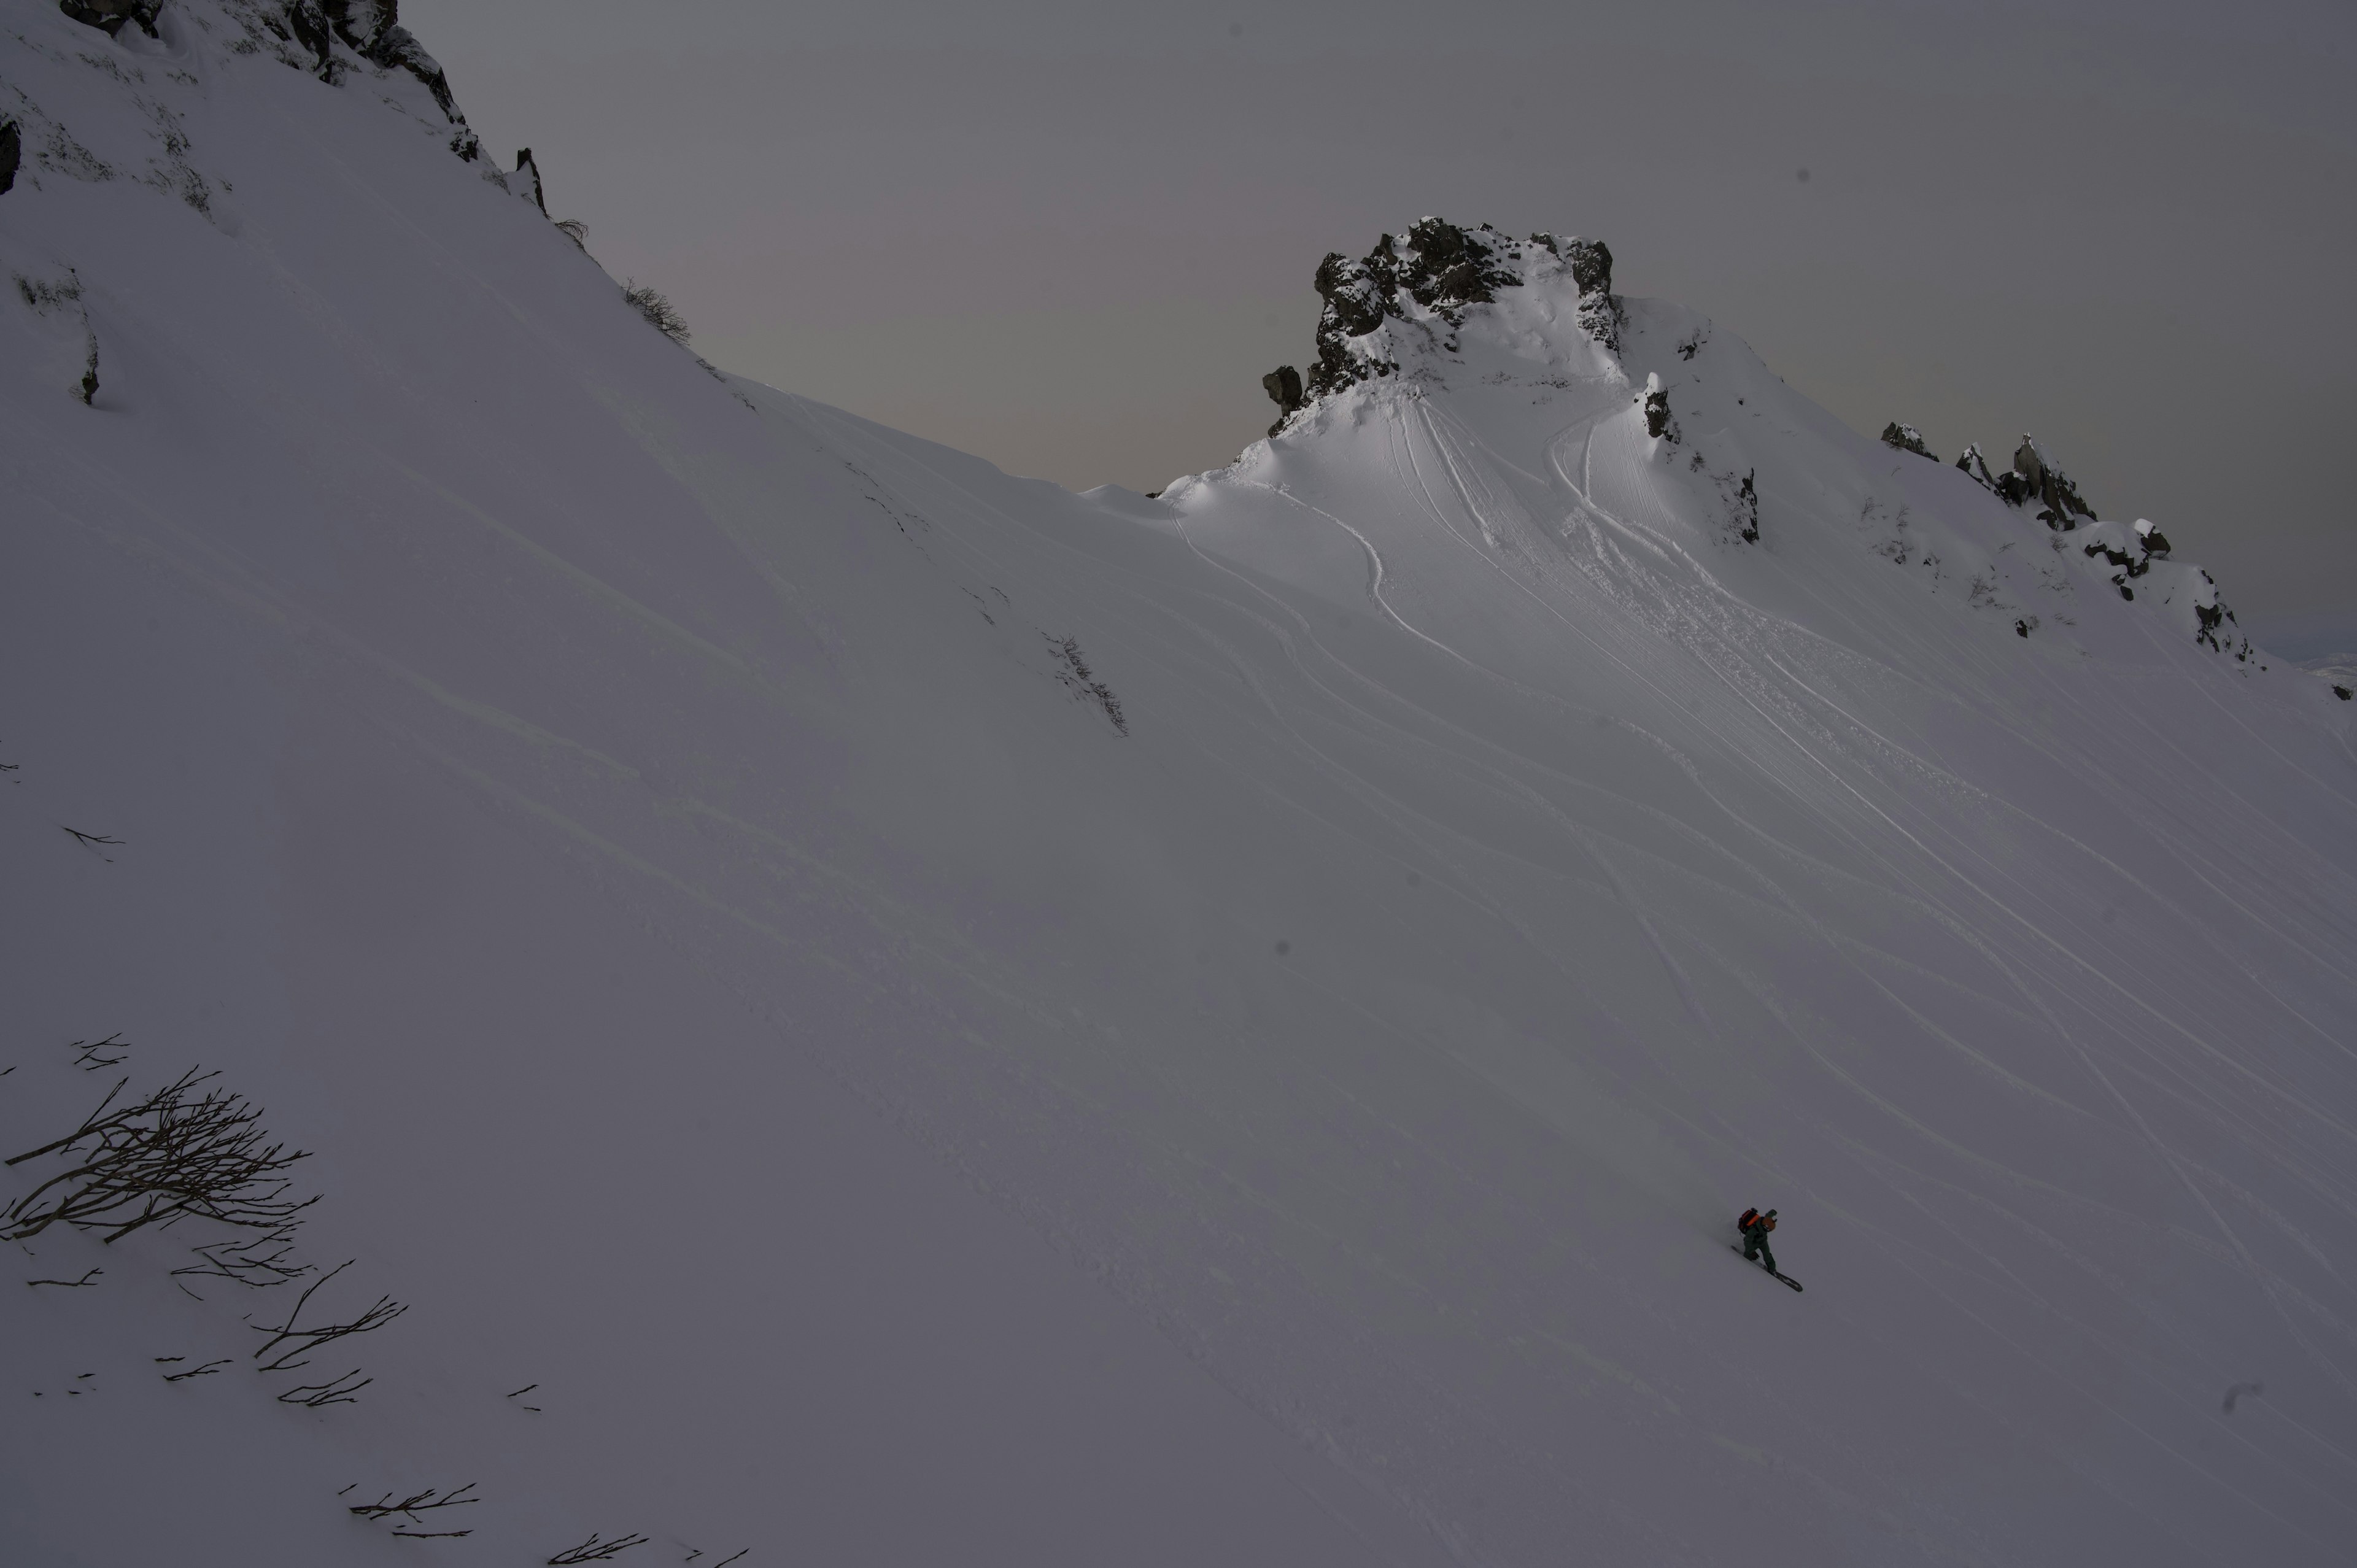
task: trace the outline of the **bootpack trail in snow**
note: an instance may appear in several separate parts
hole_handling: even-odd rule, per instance
[[[2180,554],[2230,519],[2111,517],[2062,474],[2070,433],[1953,432],[1953,462],[1898,415],[1883,441],[1844,427],[1701,313],[1616,292],[1601,242],[1425,220],[1318,265],[1315,361],[1269,375],[1274,434],[1156,494],[1068,491],[707,365],[586,248],[559,159],[494,160],[387,0],[0,1],[0,109],[19,159],[0,219],[0,946],[11,960],[0,1157],[52,1145],[130,1074],[89,1140],[0,1174],[27,1290],[0,1281],[0,1530],[27,1563],[378,1563],[389,1532],[459,1530],[485,1562],[580,1561],[652,1544],[682,1560],[1039,1563],[1514,1565],[1562,1559],[1867,1564],[2341,1563],[2357,1523],[2357,1279],[2335,1263],[2357,1201],[2357,706],[2242,638],[2221,586]],[[119,1172],[198,1146],[291,1228],[232,1233],[199,1211],[106,1241],[49,1214],[77,1158]],[[1766,1313],[1706,1255],[1747,1192],[1806,1211],[1818,1303]],[[2185,354],[2186,406],[2219,393]]]

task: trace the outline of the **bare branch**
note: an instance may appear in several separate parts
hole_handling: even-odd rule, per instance
[[[102,1268],[92,1267],[81,1278],[70,1282],[59,1280],[43,1279],[27,1281],[28,1286],[59,1286],[66,1288],[77,1288],[91,1285],[93,1280],[103,1273]]]
[[[470,1482],[445,1493],[432,1487],[396,1501],[389,1491],[374,1504],[349,1505],[349,1511],[357,1516],[375,1520],[398,1514],[414,1523],[422,1522],[417,1516],[424,1512],[457,1506],[468,1506],[480,1501],[479,1498],[466,1495],[473,1490],[476,1483]]]
[[[361,1378],[358,1368],[325,1384],[302,1386],[287,1390],[277,1396],[277,1402],[297,1404],[315,1409],[339,1403],[357,1402],[355,1396],[359,1391],[373,1381],[373,1378]]]
[[[79,1050],[74,1064],[90,1072],[119,1065],[127,1058],[128,1044],[122,1041],[119,1032],[102,1040],[91,1042],[78,1040],[70,1043],[67,1048]],[[110,1050],[119,1053],[110,1057],[101,1054]]]
[[[162,1374],[166,1382],[176,1382],[215,1373],[221,1368],[233,1364],[233,1359],[225,1358],[205,1363],[194,1368],[176,1373]]]
[[[624,1551],[648,1542],[648,1538],[635,1533],[611,1541],[603,1541],[595,1531],[584,1543],[546,1559],[549,1568],[568,1568],[572,1565],[608,1560]]]
[[[81,844],[94,849],[103,847],[121,847],[124,841],[108,835],[86,833],[59,822],[60,829]],[[112,863],[113,857],[101,856]]]
[[[218,1277],[259,1289],[312,1273],[314,1265],[289,1262],[295,1225],[290,1223],[260,1236],[203,1243],[189,1249],[203,1262],[172,1270],[173,1276]]]
[[[348,1268],[357,1260],[350,1260],[308,1284],[296,1302],[284,1325],[274,1329],[255,1324],[253,1327],[272,1337],[253,1354],[255,1360],[277,1351],[274,1359],[257,1369],[264,1372],[295,1369],[308,1364],[305,1358],[322,1345],[352,1335],[373,1331],[404,1313],[408,1307],[388,1296],[381,1296],[371,1307],[351,1322],[303,1329],[296,1325],[312,1294]],[[278,1351],[283,1343],[289,1348]]]

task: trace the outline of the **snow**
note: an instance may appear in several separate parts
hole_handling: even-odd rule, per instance
[[[0,266],[80,284],[101,384],[79,402],[81,322],[0,297],[0,869],[10,996],[0,1155],[59,1136],[124,1072],[144,1089],[202,1063],[313,1155],[303,1247],[341,1311],[390,1294],[412,1309],[342,1359],[375,1380],[354,1404],[296,1410],[249,1354],[288,1293],[173,1283],[198,1230],[38,1239],[5,1289],[0,1536],[27,1563],[542,1562],[595,1532],[650,1537],[617,1561],[1275,1563],[2337,1563],[2350,1525],[2357,1303],[2333,1250],[2357,1206],[2355,705],[2257,650],[2196,640],[2216,585],[2165,557],[2118,590],[2147,532],[2111,521],[2056,532],[1962,473],[1852,433],[1784,385],[1723,325],[1633,298],[1609,349],[1550,254],[1445,334],[1408,312],[1377,347],[1398,371],[1325,395],[1223,471],[1082,497],[697,364],[494,169],[453,156],[451,123],[418,79],[340,52],[338,83],[238,46],[259,6],[188,0],[111,41],[35,0],[7,0],[0,110],[27,123],[26,167],[0,203]],[[464,1541],[394,1541],[350,1501],[474,1481]],[[1727,1246],[1746,1205],[1779,1208],[1778,1257],[1804,1295],[1752,1276]],[[68,1045],[115,1034],[124,1067],[86,1072]],[[1659,386],[1680,438],[1649,438],[1641,390]]]

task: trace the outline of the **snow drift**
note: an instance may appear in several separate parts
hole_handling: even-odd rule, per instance
[[[2146,526],[2072,507],[2034,443],[2004,478],[1848,432],[1699,315],[1614,294],[1602,245],[1427,223],[1325,269],[1317,366],[1275,383],[1277,434],[1157,496],[1069,493],[705,367],[647,322],[544,209],[538,172],[493,165],[391,6],[190,0],[151,12],[7,0],[0,94],[22,161],[0,200],[1,754],[8,990],[0,1158],[70,1134],[119,1077],[135,1098],[200,1066],[303,1160],[287,1284],[184,1273],[217,1224],[26,1234],[1,1284],[0,1536],[28,1563],[466,1561],[759,1561],[2332,1563],[2351,1527],[2357,1298],[2333,1248],[2357,1208],[2352,704],[2242,642],[2210,582]],[[1775,1205],[1791,1294],[1731,1255],[1734,1214]],[[350,1324],[382,1298],[407,1310],[274,1373],[270,1332]],[[51,1154],[10,1168],[10,1204],[63,1168]]]

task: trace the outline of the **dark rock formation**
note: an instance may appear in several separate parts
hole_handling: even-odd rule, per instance
[[[1911,425],[1891,421],[1878,437],[1887,446],[1930,458],[1933,456],[1925,443],[1921,432]]]
[[[2058,532],[2074,530],[2082,517],[2093,520],[2097,514],[2080,494],[2073,483],[2048,460],[2027,434],[2014,456],[2012,470],[1996,478],[1996,491],[2011,504],[2024,507],[2033,500],[2041,503],[2038,518]]]
[[[1606,243],[1573,238],[1559,241],[1554,236],[1544,232],[1532,235],[1532,243],[1546,245],[1570,264],[1578,292],[1578,319],[1584,330],[1608,351],[1619,352],[1618,331],[1623,318],[1621,308],[1611,288],[1613,259]]]
[[[444,70],[397,20],[397,0],[284,0],[281,7],[259,13],[259,25],[310,55],[310,68],[324,81],[333,82],[346,67],[338,60],[334,48],[339,42],[357,57],[382,69],[404,70],[424,84],[454,128],[449,145],[460,159],[471,162],[479,156],[479,142],[457,107]],[[60,0],[67,5],[121,4],[125,0]]]
[[[157,37],[156,20],[162,8],[163,0],[59,0],[59,9],[70,18],[103,30],[112,38],[127,23],[135,23],[150,38]]]
[[[361,57],[382,68],[404,70],[426,86],[438,105],[454,124],[464,125],[443,70],[398,21],[398,0],[317,0],[321,14],[337,37]]]
[[[1997,485],[1977,445],[1969,446],[1957,460],[1956,466],[1986,489],[1996,491]]]
[[[517,166],[511,178],[520,178],[527,183],[529,191],[544,216],[547,215],[544,193],[540,175],[531,149],[525,146],[517,153]]]
[[[1383,234],[1373,251],[1356,261],[1330,252],[1320,264],[1313,283],[1325,302],[1317,331],[1318,360],[1306,381],[1311,398],[1338,392],[1362,380],[1398,373],[1397,362],[1351,347],[1351,341],[1374,331],[1387,318],[1404,318],[1403,295],[1455,328],[1469,305],[1494,302],[1496,289],[1516,285],[1521,276],[1503,261],[1521,258],[1525,244],[1485,224],[1472,231],[1427,217],[1403,237]],[[1608,349],[1617,350],[1620,310],[1610,291],[1612,256],[1602,243],[1539,233],[1526,243],[1544,248],[1569,265],[1578,292],[1578,318],[1583,328]]]
[[[314,0],[290,0],[285,6],[283,33],[314,57],[316,70],[325,79],[330,74],[332,37],[327,19]]]
[[[22,150],[22,135],[18,123],[12,119],[0,122],[0,194],[12,190],[16,174],[21,163]]]
[[[1658,440],[1664,439],[1674,445],[1680,440],[1680,434],[1673,418],[1666,391],[1662,385],[1658,373],[1650,373],[1645,390],[1638,397],[1643,407],[1649,436]]]
[[[2122,569],[2111,579],[2126,596],[2134,596],[2127,587],[2127,580],[2147,575],[2153,560],[2169,558],[2170,547],[2168,539],[2152,523],[2140,520],[2135,526],[2136,551],[2131,552],[2114,548],[2100,540],[2084,547],[2084,554],[2091,558],[2102,556],[2111,564]]]
[[[1302,381],[1297,367],[1283,365],[1262,378],[1262,384],[1271,399],[1280,406],[1280,417],[1268,428],[1271,438],[1279,433],[1289,417],[1307,404]]]
[[[1747,542],[1757,543],[1760,538],[1759,522],[1759,501],[1754,484],[1756,469],[1746,472],[1738,495],[1738,503],[1741,523],[1740,535]]]

